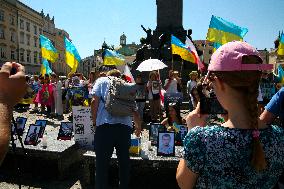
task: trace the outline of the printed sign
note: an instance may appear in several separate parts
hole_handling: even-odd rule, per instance
[[[168,104],[171,103],[176,103],[180,105],[181,106],[183,99],[183,94],[180,92],[176,92],[178,93],[165,93],[164,98],[164,103],[165,107],[168,107]]]
[[[270,100],[273,96],[275,93],[275,87],[273,83],[266,82],[262,82],[260,83],[261,91],[262,95],[264,99]]]
[[[72,107],[73,115],[73,124],[74,138],[75,142],[79,144],[83,149],[94,150],[94,135],[93,122],[91,118],[91,108],[89,107],[74,106]]]

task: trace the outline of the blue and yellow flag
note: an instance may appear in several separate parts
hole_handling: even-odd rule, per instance
[[[197,63],[197,59],[195,54],[184,44],[176,37],[172,35],[171,38],[171,44],[172,50],[172,54],[176,54],[180,56],[182,59],[190,62],[198,64]]]
[[[248,31],[248,29],[247,28],[243,28],[238,26],[219,17],[212,15],[207,35],[207,40],[211,42],[213,42],[213,46],[215,50],[224,44],[235,40],[236,41],[242,41],[244,36],[245,36]]]
[[[50,69],[49,62],[45,59],[43,57],[42,62],[43,60],[41,67],[41,72],[40,70],[41,75],[45,76],[44,75],[46,74],[50,75],[52,72],[51,67]]]
[[[42,57],[43,58],[53,63],[57,60],[58,56],[58,52],[54,46],[53,45],[51,41],[46,37],[42,35],[40,35],[40,41]]]
[[[278,73],[277,78],[277,82],[280,83],[284,84],[284,72],[282,67],[279,63],[278,68]]]
[[[124,57],[120,54],[114,51],[107,49],[106,49],[104,53],[104,59],[103,64],[106,65],[113,65],[118,66],[123,65],[125,64],[124,60],[125,61]]]
[[[284,33],[282,32],[279,43],[278,49],[277,53],[278,51],[278,55],[284,55]]]
[[[78,65],[81,60],[81,58],[75,46],[65,37],[64,39],[65,43],[66,53],[66,62],[68,66],[72,69],[71,72],[71,73],[75,73],[78,67]]]

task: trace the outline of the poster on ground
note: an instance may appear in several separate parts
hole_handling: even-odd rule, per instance
[[[73,126],[74,138],[75,142],[79,144],[81,147],[81,148],[89,150],[94,150],[94,133],[93,122],[91,118],[91,109],[90,107],[74,106],[72,107],[73,117]]]

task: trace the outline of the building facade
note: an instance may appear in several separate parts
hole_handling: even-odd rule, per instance
[[[10,61],[18,61],[18,39],[17,32],[18,34],[17,19],[17,10],[15,9],[16,3],[15,1],[8,1],[0,0],[0,68],[5,62]]]
[[[51,40],[56,49],[59,51],[59,60],[49,66],[56,73],[64,75],[70,72],[70,69],[65,62],[65,52],[64,37],[69,38],[69,34],[65,31],[55,27],[54,17],[50,18],[49,14],[44,14],[43,9],[40,13],[17,0],[0,0],[0,68],[6,61],[16,61],[24,65],[27,74],[39,74],[42,61],[41,57],[40,36],[42,34]]]
[[[18,44],[19,54],[18,61],[25,66],[26,72],[28,74],[33,74],[38,73],[40,72],[41,62],[40,54],[41,50],[40,48],[39,37],[41,33],[42,35],[42,31],[44,24],[42,16],[36,11],[29,7],[19,1],[17,1],[16,5],[18,13],[17,24],[18,22]]]
[[[90,72],[94,70],[92,69],[95,68],[95,61],[94,56],[90,56],[88,57],[87,57],[81,60],[81,62],[79,64],[79,69],[78,67],[77,72],[82,73],[87,79],[88,77]]]

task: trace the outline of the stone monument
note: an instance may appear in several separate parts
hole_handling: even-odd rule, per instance
[[[182,64],[181,58],[177,55],[172,55],[171,50],[171,35],[173,35],[180,39],[183,43],[187,36],[191,39],[192,29],[185,30],[183,27],[183,0],[156,0],[157,12],[157,25],[153,32],[151,28],[146,29],[142,24],[141,26],[144,31],[146,35],[146,39],[143,39],[143,46],[138,51],[136,55],[136,64],[132,67],[135,68],[138,66],[140,62],[151,58],[159,59],[168,65],[170,69],[172,66],[172,60],[174,60],[174,69],[179,71],[187,69],[188,70],[196,70],[196,65],[184,61],[184,67]],[[167,72],[167,70],[163,70],[162,72]],[[183,73],[184,76],[188,73]],[[166,73],[161,75],[168,75]]]

